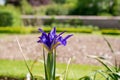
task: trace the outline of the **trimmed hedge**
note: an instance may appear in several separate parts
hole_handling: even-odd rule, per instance
[[[103,34],[112,35],[120,35],[120,30],[108,29],[103,29],[105,30],[101,30],[102,35]]]
[[[32,32],[33,28],[31,27],[0,27],[0,33],[6,33],[15,34],[13,33],[20,34],[27,34]]]
[[[35,33],[39,33],[38,28],[39,27],[0,27],[0,33],[4,33],[17,34],[26,34]],[[57,27],[57,32],[60,32],[65,31],[69,33],[69,32],[72,33],[91,33],[95,30],[94,29],[87,27]],[[120,30],[108,29],[102,29],[104,30],[100,30],[102,34],[111,35],[120,35]],[[49,32],[52,28],[53,27],[42,27],[45,32]]]
[[[89,29],[83,28],[72,28],[66,27],[68,28],[57,28],[57,32],[61,32],[64,31],[68,32],[81,33],[92,33],[93,30],[88,28]]]
[[[12,33],[13,34],[14,33],[19,34],[23,34],[34,33],[38,33],[38,28],[30,27],[0,27],[0,33]],[[63,31],[77,33],[92,33],[93,31],[94,30],[87,28],[89,29],[83,28],[72,28],[74,27],[70,28],[69,27],[63,28],[64,27],[60,28],[58,26],[57,31],[58,32],[62,32]],[[46,32],[48,32],[52,29],[49,27],[45,27],[42,29]]]

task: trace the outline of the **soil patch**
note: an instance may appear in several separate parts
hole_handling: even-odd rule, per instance
[[[67,62],[69,58],[73,57],[72,58],[72,62],[74,63],[89,64],[97,64],[97,61],[89,58],[88,59],[87,55],[97,55],[106,57],[109,60],[113,61],[114,58],[113,55],[110,50],[108,46],[104,40],[102,36],[98,35],[88,35],[74,34],[74,36],[69,39],[68,42],[67,46],[61,46],[57,48],[57,61],[60,62]],[[17,35],[18,38],[22,47],[23,52],[26,57],[26,59],[30,60],[33,59],[33,60],[39,57],[41,60],[42,58],[42,47],[41,45],[37,43],[39,35]],[[14,35],[8,35],[10,36],[1,37],[0,40],[0,59],[10,59],[14,60],[19,59],[23,59],[23,56],[22,56],[18,47],[18,45],[16,41],[16,36]],[[120,37],[116,37],[106,36],[107,39],[111,44],[116,54],[116,56],[119,62],[120,62],[120,57],[119,59],[120,53]]]

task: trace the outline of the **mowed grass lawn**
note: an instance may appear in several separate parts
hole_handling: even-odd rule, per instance
[[[16,78],[25,78],[25,77],[28,72],[27,67],[25,65],[24,61],[20,60],[22,61],[18,60],[0,60],[0,76],[4,76]],[[94,70],[100,69],[103,67],[98,66],[88,65],[72,64],[71,63],[69,68],[68,75],[68,80],[76,80],[85,75],[87,75],[93,71]],[[32,68],[32,73],[35,75],[44,75],[44,72],[43,63],[37,62],[36,64],[35,62],[33,69]],[[57,63],[57,73],[60,74],[64,73],[65,70],[67,65],[64,63]],[[30,68],[33,63],[33,61],[27,61],[27,62],[29,66]]]

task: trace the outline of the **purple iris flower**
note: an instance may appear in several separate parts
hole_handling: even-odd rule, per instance
[[[71,37],[72,35],[71,34],[66,36],[64,39],[61,35],[65,32],[61,32],[61,33],[57,35],[56,32],[56,28],[54,27],[48,34],[46,33],[41,29],[38,30],[43,34],[39,37],[38,43],[42,43],[44,46],[48,51],[52,51],[54,49],[58,46],[60,45],[64,45],[64,47],[67,43],[67,39]]]

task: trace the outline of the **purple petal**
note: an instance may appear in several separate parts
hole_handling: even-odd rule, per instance
[[[50,51],[53,47],[54,49],[54,46],[64,45],[64,47],[67,43],[67,39],[71,37],[73,35],[67,35],[64,39],[61,35],[66,31],[60,33],[58,36],[56,33],[56,28],[54,27],[48,34],[46,33],[41,29],[38,30],[43,34],[39,37],[39,41],[36,42],[44,44]]]
[[[68,43],[67,42],[66,40],[63,40],[62,43],[64,46]]]
[[[66,32],[67,31],[64,31],[62,32],[57,36],[59,36]]]
[[[41,42],[45,43],[47,40],[47,38],[43,33],[41,37],[40,36]]]
[[[61,35],[58,39],[58,40],[61,44],[65,46],[66,44],[66,43],[62,37]]]
[[[55,27],[51,30],[50,34],[52,35],[56,35],[56,28]]]
[[[66,40],[72,36],[74,35],[71,34],[67,36],[64,38]]]
[[[48,35],[49,35],[49,39],[51,43],[52,45],[53,43],[57,37],[56,32],[56,28],[54,27]]]
[[[41,41],[41,43],[46,44],[47,40],[48,42],[48,38],[47,34],[43,33],[41,33],[43,34],[39,37]]]
[[[40,28],[38,30],[42,33],[46,33]]]
[[[62,41],[63,40],[62,36],[59,36],[58,41]]]
[[[43,33],[42,34],[40,38],[41,43],[43,43],[46,47],[51,48],[51,43],[50,43],[48,35],[47,35]]]
[[[67,43],[67,39],[71,37],[73,35],[69,35],[64,38],[64,39],[60,36],[58,39],[58,40],[61,44],[65,46]]]
[[[38,40],[37,43],[41,43],[41,40]]]

